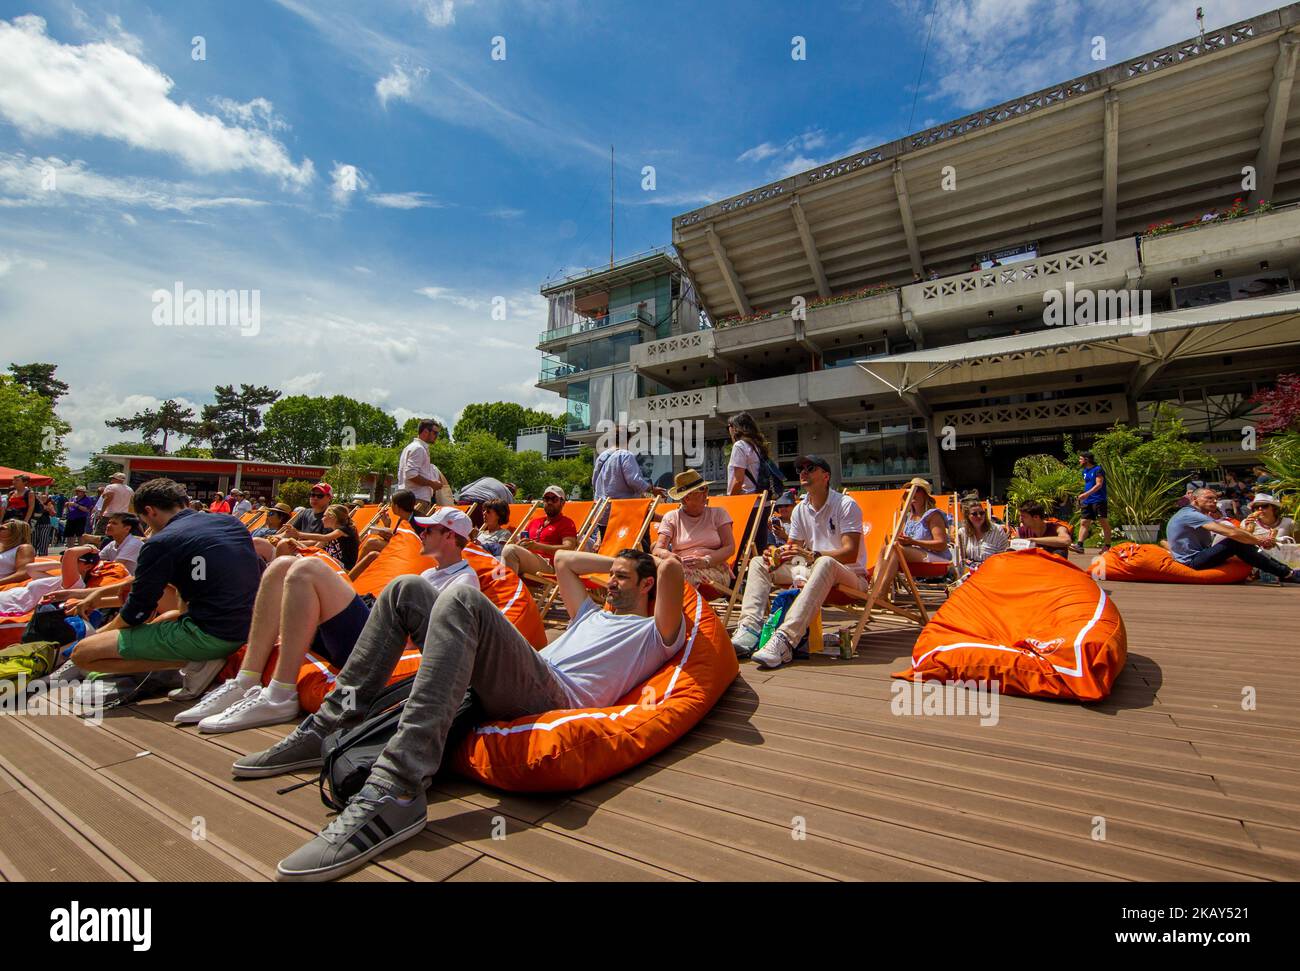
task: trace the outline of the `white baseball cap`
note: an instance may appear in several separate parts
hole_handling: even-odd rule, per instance
[[[566,494],[561,486],[552,484],[543,491],[543,497],[550,495],[556,495],[562,499],[566,498]]]
[[[473,528],[472,520],[466,514],[451,506],[439,506],[428,517],[412,517],[412,523],[421,526],[441,526],[451,531],[462,538],[468,539]]]

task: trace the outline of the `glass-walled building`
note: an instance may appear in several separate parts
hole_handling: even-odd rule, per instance
[[[675,258],[662,248],[617,262],[612,267],[590,270],[541,287],[541,292],[548,302],[548,329],[539,336],[538,349],[544,353],[537,387],[556,392],[566,399],[566,430],[570,439],[584,444],[594,442],[602,430],[602,422],[617,422],[634,398],[666,392],[667,387],[638,375],[630,362],[632,350],[637,345],[699,329],[699,309],[689,284]],[[652,470],[656,478],[671,470],[671,461],[655,460]]]

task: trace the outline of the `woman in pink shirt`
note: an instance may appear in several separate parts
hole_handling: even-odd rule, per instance
[[[687,582],[698,587],[703,584],[717,588],[730,588],[733,579],[729,563],[735,551],[731,518],[725,509],[707,506],[709,481],[703,479],[698,470],[689,469],[675,476],[673,489],[668,490],[668,498],[681,503],[680,508],[671,510],[663,516],[653,554],[660,559],[671,558],[681,561]]]

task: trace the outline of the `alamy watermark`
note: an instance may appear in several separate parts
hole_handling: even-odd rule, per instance
[[[700,466],[704,460],[704,422],[700,420],[661,419],[629,420],[625,412],[620,412],[617,422],[604,419],[596,422],[596,430],[600,433],[595,444],[597,454],[611,448],[619,448],[643,455],[655,455],[684,456],[687,465]]]
[[[1150,290],[1095,290],[1087,288],[1076,289],[1073,283],[1066,283],[1064,290],[1050,289],[1043,293],[1043,322],[1050,327],[1106,323],[1111,324],[1125,324],[1131,327],[1134,335],[1145,335],[1151,331],[1152,307]]]
[[[979,715],[981,726],[997,725],[999,719],[1000,701],[999,682],[995,680],[915,681],[894,680],[891,684],[891,713],[897,716],[956,716]]]
[[[103,681],[60,681],[52,686],[44,679],[30,679],[20,673],[16,678],[0,680],[0,713],[29,716],[44,715],[77,717],[94,726],[102,724],[109,682]],[[63,691],[70,687],[74,689],[69,697],[63,697]]]
[[[261,289],[221,290],[186,289],[182,281],[177,281],[172,290],[159,289],[152,292],[151,298],[154,305],[152,320],[155,326],[212,326],[237,327],[244,337],[256,336],[260,331]]]

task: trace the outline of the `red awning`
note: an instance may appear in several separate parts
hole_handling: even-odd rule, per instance
[[[0,466],[0,487],[11,488],[14,476],[26,474],[30,478],[30,486],[47,486],[52,484],[54,480],[50,477],[22,471],[6,467]]]

